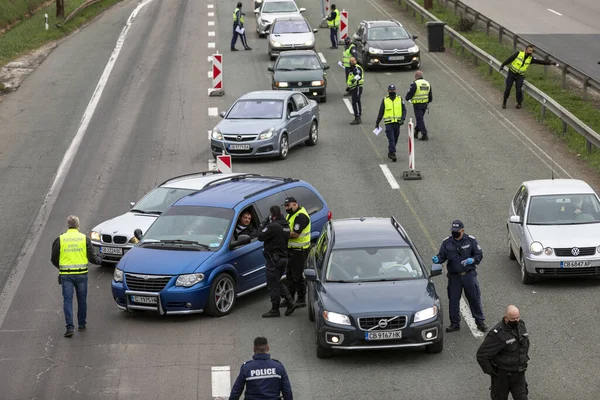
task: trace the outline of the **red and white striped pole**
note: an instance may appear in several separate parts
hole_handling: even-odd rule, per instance
[[[409,170],[403,172],[403,180],[418,180],[422,179],[420,171],[415,171],[415,157],[414,134],[414,125],[411,117],[408,124],[408,154]]]
[[[212,55],[212,87],[209,96],[224,96],[223,83],[223,55],[218,53],[218,50],[217,53]]]
[[[344,9],[343,9],[340,14],[340,21],[339,40],[339,44],[343,44],[344,39],[349,36],[348,35],[348,12]]]

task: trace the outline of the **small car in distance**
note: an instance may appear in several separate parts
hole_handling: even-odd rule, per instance
[[[297,50],[281,53],[274,64],[268,68],[272,75],[272,90],[289,90],[302,92],[308,97],[322,102],[326,102],[326,90],[327,86],[326,71],[330,68],[329,65],[323,64],[317,53],[311,50]]]
[[[280,54],[285,51],[294,50],[313,50],[315,47],[315,38],[314,33],[318,32],[318,29],[312,29],[306,19],[302,16],[292,16],[288,17],[279,17],[275,19],[269,30],[268,43],[268,52],[270,59],[274,59]]]
[[[443,351],[443,321],[441,304],[431,277],[441,275],[443,268],[437,263],[427,272],[418,251],[395,217],[387,218],[351,218],[329,221],[324,228],[316,244],[309,253],[304,273],[308,286],[308,309],[309,319],[315,322],[316,357],[324,358],[333,356],[334,350],[352,350],[424,347],[426,351],[436,353]]]
[[[262,6],[254,11],[256,18],[256,30],[260,38],[261,37],[266,37],[273,22],[277,18],[282,17],[297,16],[306,11],[306,8],[298,8],[294,0],[263,0]]]
[[[521,271],[521,281],[525,284],[530,284],[541,278],[578,277],[600,277],[600,201],[597,194],[585,181],[574,179],[543,179],[523,182],[514,196],[509,208],[507,224],[508,246],[508,255],[510,259],[518,261]]]

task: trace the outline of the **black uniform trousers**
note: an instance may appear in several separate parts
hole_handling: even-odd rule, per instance
[[[363,90],[363,86],[358,86],[353,89],[351,89],[352,101],[352,105],[355,118],[360,118],[362,114],[362,109],[361,98]]]
[[[288,249],[289,257],[287,265],[286,278],[287,287],[292,298],[296,295],[298,300],[304,300],[306,293],[306,286],[303,274],[309,250],[296,250]]]
[[[330,27],[330,38],[332,46],[332,47],[337,48],[338,46],[338,27]]]
[[[425,125],[424,117],[428,107],[428,103],[419,103],[417,104],[413,104],[413,108],[416,120],[416,127],[414,133],[415,137],[420,131],[424,135],[429,134]]]
[[[281,279],[286,269],[288,262],[287,258],[276,256],[266,256],[266,274],[267,288],[271,301],[275,308],[278,308],[282,297],[289,300],[291,297],[287,287],[282,283]]]
[[[246,36],[246,33],[241,34],[236,31],[237,26],[238,26],[236,22],[234,22],[233,25],[233,34],[231,42],[231,49],[234,49],[237,41],[237,37],[239,36],[242,42],[242,44],[245,49],[248,48]]]
[[[510,70],[509,70],[505,81],[504,102],[506,102],[510,95],[511,90],[514,82],[516,89],[516,95],[517,103],[522,103],[523,99],[523,95],[522,88],[524,81],[524,75],[516,74]]]
[[[509,372],[501,370],[498,370],[497,375],[491,377],[491,384],[490,391],[492,400],[508,400],[509,393],[511,393],[514,400],[528,400],[528,386],[525,377],[525,372]]]
[[[393,123],[385,124],[385,130],[388,141],[388,153],[396,153],[396,146],[399,138],[400,132],[400,123],[398,122]]]

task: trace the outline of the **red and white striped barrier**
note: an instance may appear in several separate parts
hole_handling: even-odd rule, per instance
[[[232,173],[232,168],[231,155],[226,155],[224,151],[223,153],[225,154],[219,155],[217,156],[216,165],[217,170],[222,173]]]
[[[344,9],[343,9],[340,14],[341,19],[340,22],[339,39],[339,43],[342,44],[345,38],[348,37],[348,12]]]
[[[224,96],[223,83],[223,55],[218,53],[212,55],[212,86],[210,96]]]
[[[403,180],[418,180],[422,179],[421,172],[415,170],[415,157],[414,134],[414,125],[411,117],[408,124],[408,152],[409,170],[403,172]]]

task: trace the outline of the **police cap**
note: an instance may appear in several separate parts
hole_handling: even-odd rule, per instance
[[[452,222],[451,231],[459,231],[462,229],[464,229],[464,225],[462,221],[458,220],[456,220]]]
[[[295,203],[297,203],[296,199],[294,199],[296,198],[292,196],[285,198],[284,204]]]
[[[392,84],[388,86],[388,91],[396,91],[396,89],[395,85]]]

